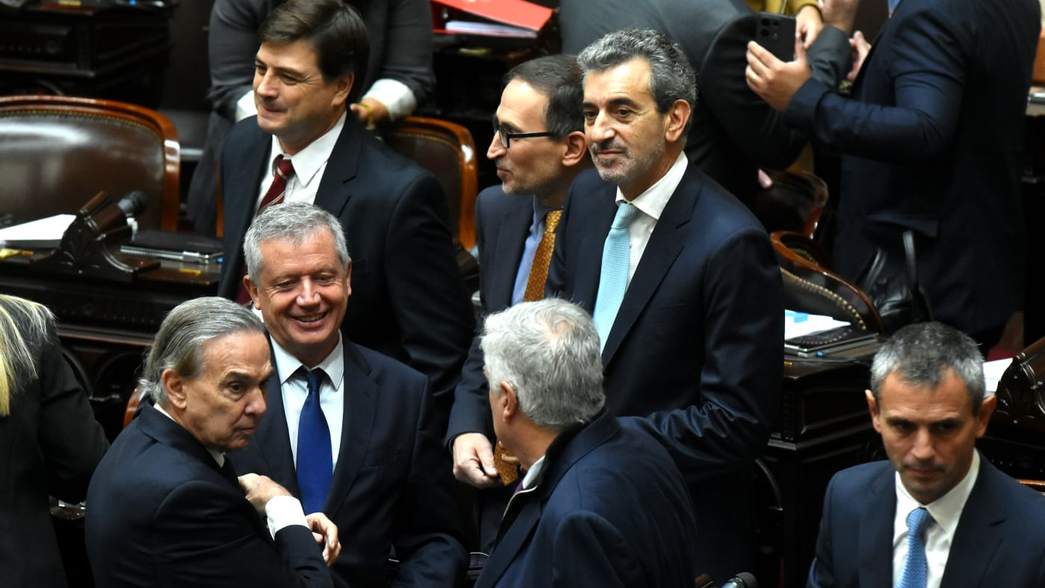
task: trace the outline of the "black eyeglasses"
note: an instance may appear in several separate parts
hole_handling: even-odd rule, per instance
[[[503,148],[509,149],[511,140],[516,139],[520,139],[546,137],[551,137],[552,133],[547,131],[543,132],[527,133],[512,133],[500,126],[496,117],[492,120],[494,131],[499,136],[499,141]]]

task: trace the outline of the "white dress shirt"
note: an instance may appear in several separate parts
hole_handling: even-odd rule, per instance
[[[299,152],[292,156],[284,154],[276,136],[272,136],[269,157],[269,173],[262,176],[255,204],[255,212],[271,185],[276,172],[276,158],[281,155],[292,162],[295,172],[287,181],[284,202],[303,202],[314,203],[327,163],[344,126],[347,115],[343,113],[334,126]]]
[[[296,464],[299,421],[303,406],[308,394],[307,382],[304,378],[296,375],[299,368],[303,366],[309,369],[321,368],[327,376],[320,381],[320,406],[330,431],[332,464],[336,466],[339,453],[344,411],[344,366],[343,343],[339,332],[338,344],[330,354],[316,366],[306,366],[299,360],[270,338],[282,392],[282,399],[292,454]]]
[[[417,105],[417,99],[408,86],[397,80],[382,78],[375,82],[359,101],[368,98],[373,98],[385,105],[391,120],[396,120],[413,112]],[[254,95],[255,90],[251,89],[241,96],[236,105],[236,122],[257,114],[257,110]]]
[[[975,449],[969,471],[961,482],[940,498],[928,505],[921,504],[910,495],[902,483],[898,473],[894,476],[897,498],[897,505],[894,523],[893,548],[893,582],[895,586],[902,574],[907,554],[908,531],[906,518],[913,509],[923,507],[927,509],[933,520],[926,528],[924,539],[927,564],[927,579],[926,588],[939,588],[946,566],[951,545],[964,507],[977,479],[980,462],[979,454]]]
[[[629,202],[642,213],[635,216],[629,224],[629,239],[630,257],[627,283],[629,286],[655,226],[668,202],[680,183],[688,165],[688,159],[682,151],[667,173],[645,191]],[[619,205],[626,199],[618,186],[615,202]]]

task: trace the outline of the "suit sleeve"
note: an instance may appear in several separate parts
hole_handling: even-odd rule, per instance
[[[402,329],[402,345],[409,355],[407,363],[428,376],[443,425],[453,400],[454,391],[474,329],[474,317],[461,274],[457,266],[447,221],[449,214],[445,197],[436,179],[428,173],[421,175],[407,186],[395,208],[388,228],[385,265],[391,306]]]
[[[478,432],[493,437],[488,396],[489,386],[484,373],[484,360],[480,346],[483,322],[489,311],[482,289],[484,282],[480,280],[481,319],[476,323],[470,347],[462,371],[460,380],[454,392],[454,399],[445,441],[448,446],[452,446],[453,439],[458,435],[470,432]],[[479,254],[480,272],[492,270],[483,255],[486,250],[485,230],[482,210],[484,198],[480,197],[476,202],[476,212],[475,216],[477,244]]]
[[[459,518],[453,488],[452,468],[447,454],[442,448],[441,433],[430,405],[431,396],[426,385],[421,395],[408,479],[396,510],[396,529],[393,542],[400,561],[400,568],[393,587],[454,587],[462,581],[467,564],[467,554],[460,540]]]
[[[211,86],[209,96],[216,111],[231,122],[235,120],[236,102],[252,88],[255,55],[258,48],[257,31],[271,8],[269,0],[254,1],[242,0],[216,0],[211,13],[208,38],[208,57],[210,66]]]
[[[40,410],[39,443],[47,464],[49,494],[72,503],[84,499],[93,472],[109,446],[101,426],[96,421],[86,394],[75,378],[73,372],[62,356],[56,334],[51,327],[42,346],[37,367],[40,390]]]
[[[430,4],[424,0],[394,0],[389,8],[387,27],[384,33],[384,58],[379,71],[373,73],[371,79],[389,79],[397,81],[407,86],[413,94],[418,104],[422,104],[430,98],[435,86],[435,78],[432,66],[432,53],[433,37]]]
[[[726,238],[707,262],[706,273],[701,282],[703,303],[704,361],[700,376],[698,404],[655,412],[645,417],[624,417],[621,422],[650,431],[664,444],[689,482],[736,467],[737,463],[753,459],[763,452],[769,433],[769,426],[776,418],[782,386],[783,336],[783,298],[780,272],[768,240],[760,229],[744,228]]]
[[[651,586],[650,579],[644,576],[642,563],[635,557],[636,550],[630,545],[627,537],[605,519],[589,511],[574,511],[562,520],[555,532],[554,546],[550,550],[554,558],[552,565],[552,587],[598,586],[604,588],[639,588]]]
[[[784,115],[768,105],[747,86],[745,75],[747,43],[756,37],[758,15],[749,13],[736,18],[724,27],[710,47],[702,67],[698,84],[698,99],[704,102],[735,146],[759,166],[777,169],[787,168],[797,157],[808,140],[807,131],[789,127]],[[848,70],[851,61],[849,44],[843,32],[833,27],[825,27],[809,52],[810,65],[815,77],[831,88],[836,86]]]
[[[821,82],[811,79],[801,86],[784,112],[789,122],[799,128],[808,129],[820,143],[847,154],[882,161],[908,164],[940,158],[949,148],[956,133],[964,86],[966,65],[956,28],[945,12],[920,8],[896,23],[897,30],[890,46],[876,47],[872,59],[886,61],[888,81],[892,86],[895,105],[876,104],[843,98]]]
[[[300,525],[291,525],[278,532],[273,545],[258,527],[245,517],[255,515],[251,506],[229,486],[220,486],[204,481],[191,481],[175,488],[158,506],[153,523],[152,539],[159,564],[155,571],[157,586],[173,587],[196,586],[224,586],[332,588],[332,579],[310,530]]]
[[[834,570],[831,533],[832,527],[831,517],[832,513],[831,503],[836,480],[832,479],[826,491],[823,512],[820,525],[815,552],[815,556],[810,568],[806,588],[830,588],[836,585]]]

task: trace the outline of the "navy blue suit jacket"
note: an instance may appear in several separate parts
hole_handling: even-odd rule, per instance
[[[425,376],[394,360],[344,340],[344,418],[339,454],[323,511],[338,527],[343,551],[333,567],[336,585],[359,587],[387,586],[391,574],[387,563],[393,547],[400,564],[395,586],[453,587],[463,575],[468,557],[459,540],[459,519],[452,486],[451,465],[442,445]],[[250,446],[230,456],[238,471],[266,474],[293,494],[300,497],[283,404],[279,377],[272,377],[268,386],[268,409]]]
[[[1040,7],[1037,0],[903,0],[883,27],[854,84],[850,100],[830,92],[828,87],[812,79],[802,86],[787,108],[788,122],[810,130],[817,140],[843,153],[833,254],[836,271],[853,280],[863,271],[878,247],[890,248],[895,256],[903,255],[900,235],[904,229],[913,229],[918,237],[919,280],[926,290],[936,318],[973,334],[1001,326],[1022,304],[1025,240],[1020,187],[1025,110],[1031,70],[1040,28]]]
[[[986,588],[1007,586],[1027,588],[1045,586],[1045,497],[1025,487],[998,470],[981,456],[978,478],[962,512],[955,534],[940,588]],[[882,461],[854,467],[835,474],[827,490],[816,551],[807,586],[811,588],[890,588],[894,585],[892,540],[896,505],[895,471],[890,462]]]
[[[611,414],[636,416],[630,423],[656,434],[690,484],[696,517],[703,529],[736,528],[736,517],[751,510],[734,474],[763,451],[779,402],[782,379],[783,302],[780,272],[765,230],[744,206],[691,163],[655,227],[605,343],[602,356],[605,369],[606,407]],[[572,184],[560,226],[547,289],[593,311],[600,275],[603,245],[616,210],[614,185],[602,181],[594,170],[588,170]],[[700,562],[713,578],[728,578],[752,563],[742,556],[753,548],[739,533],[724,536],[705,532],[700,539]]]
[[[118,437],[98,467],[88,490],[85,541],[96,586],[102,587],[192,587],[197,588],[239,586],[265,587],[333,587],[330,573],[308,527],[293,524],[277,532],[274,542],[263,519],[245,497],[231,467],[222,470],[201,443],[180,425],[157,411],[151,404],[143,403],[140,414]]]
[[[511,306],[514,287],[525,243],[533,219],[534,209],[532,196],[505,195],[501,185],[488,187],[480,193],[476,205],[476,230],[480,272],[480,292],[482,316],[501,311]],[[468,432],[482,432],[492,439],[493,433],[488,397],[489,387],[483,371],[484,363],[479,343],[482,325],[479,324],[457,387],[447,434],[447,443],[451,443],[455,436]]]
[[[456,259],[448,223],[448,205],[438,181],[428,172],[389,150],[349,116],[328,162],[314,203],[338,217],[345,231],[352,262],[352,297],[341,328],[349,340],[404,362],[428,376],[445,420],[474,326],[473,312]],[[254,216],[259,186],[267,170],[271,136],[259,129],[255,117],[239,122],[228,135],[221,173],[223,194],[225,255],[218,295],[233,299],[240,284],[244,236]]]
[[[476,584],[476,588],[614,586],[625,588],[690,586],[696,576],[696,528],[685,483],[664,449],[643,432],[621,428],[612,417],[604,413],[585,427],[562,432],[549,448],[537,485],[516,494],[509,504],[499,532],[498,540]]]

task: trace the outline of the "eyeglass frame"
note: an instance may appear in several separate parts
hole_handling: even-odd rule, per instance
[[[529,133],[511,133],[502,127],[495,115],[492,120],[495,136],[496,134],[502,147],[506,150],[510,148],[510,143],[512,139],[520,139],[546,137],[552,137],[554,134],[549,131]]]

